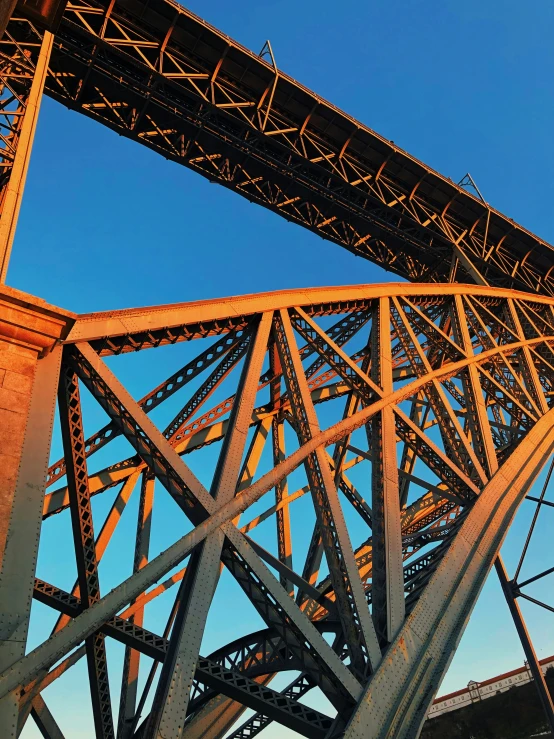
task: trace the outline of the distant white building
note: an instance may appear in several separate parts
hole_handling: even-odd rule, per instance
[[[472,703],[492,697],[496,694],[530,682],[532,678],[527,662],[523,667],[500,675],[480,683],[470,681],[466,688],[435,699],[427,718],[433,718],[448,712],[456,710]],[[539,660],[544,675],[549,666],[554,666],[554,656]]]

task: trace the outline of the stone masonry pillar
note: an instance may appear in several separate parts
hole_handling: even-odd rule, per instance
[[[29,620],[42,516],[42,510],[61,356],[61,341],[66,337],[75,321],[75,315],[51,305],[36,297],[5,286],[0,286],[0,673],[24,654]],[[18,696],[12,693],[0,702],[0,725],[3,737],[16,737]]]

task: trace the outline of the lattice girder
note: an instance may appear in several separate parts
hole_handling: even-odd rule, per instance
[[[100,687],[107,673],[104,639],[113,637],[127,646],[118,735],[147,737],[162,730],[172,736],[219,736],[248,706],[256,711],[232,736],[253,736],[274,720],[307,736],[365,736],[369,725],[373,736],[412,736],[417,733],[517,507],[551,452],[554,441],[552,415],[554,302],[548,298],[489,288],[395,284],[295,291],[81,316],[64,344],[59,395],[65,457],[50,466],[42,524],[70,508],[80,579],[71,593],[46,580],[35,580],[34,598],[60,614],[51,637],[0,675],[0,694],[20,693],[20,726],[38,705],[39,694],[87,654],[98,732],[113,733],[108,693]],[[239,635],[237,640],[200,658],[199,613],[205,623],[224,566],[268,627],[264,632]],[[187,361],[137,403],[101,357],[183,342]],[[103,595],[97,564],[110,556],[109,543],[141,476],[141,501],[131,577]],[[183,536],[148,562],[148,532],[166,490],[183,513]],[[84,440],[79,385],[84,386],[110,417],[109,429]],[[168,624],[156,634],[142,626],[150,602],[180,584]],[[154,659],[146,687],[157,685],[151,712],[144,715],[147,690],[140,697],[131,684],[143,668],[140,652]],[[134,455],[99,469],[94,460],[101,446],[104,459],[119,434],[134,448]],[[116,485],[119,489],[96,538],[91,523],[91,506]],[[324,692],[339,718],[295,703],[314,688]],[[196,451],[208,453],[214,476],[208,490],[194,474]],[[300,672],[282,694],[267,686],[273,674],[285,670]],[[313,527],[295,528],[298,514],[311,494]],[[151,419],[167,407],[161,431]],[[263,498],[263,504],[245,522],[242,515]],[[263,534],[273,520],[276,539]],[[297,555],[303,537],[305,562]]]
[[[463,188],[446,178],[295,81],[261,56],[254,54],[171,0],[144,2],[89,0],[67,4],[55,36],[45,88],[46,94],[93,119],[292,221],[411,281],[436,283],[459,280],[549,294],[554,293],[551,256],[552,247]],[[14,84],[23,108],[30,86],[20,85],[35,63],[43,34],[16,10],[2,42],[5,54],[0,69],[0,84],[10,91]],[[4,136],[0,127],[0,170],[9,172],[18,125],[11,129],[13,113],[9,112]],[[14,58],[20,66],[14,75]]]

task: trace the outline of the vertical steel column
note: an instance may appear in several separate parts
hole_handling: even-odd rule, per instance
[[[65,364],[62,368],[58,396],[63,444],[67,468],[67,479],[81,602],[83,608],[87,608],[100,599],[100,593],[94,532],[87,468],[79,389],[77,376],[73,368]],[[86,651],[95,729],[97,739],[111,739],[115,736],[112,716],[104,635],[95,632],[86,639]]]
[[[191,555],[177,598],[179,604],[166,658],[163,664],[148,725],[148,735],[160,739],[178,739],[182,733],[192,684],[207,616],[219,576],[221,555],[224,542],[223,530],[218,529],[197,546]],[[263,314],[250,346],[242,371],[234,405],[212,483],[211,493],[218,502],[224,503],[232,499],[236,492],[242,460],[248,434],[272,321],[272,311]]]
[[[507,603],[526,657],[548,725],[554,735],[554,705],[541,668],[520,609],[517,603],[502,559],[499,555],[495,562],[495,568]]]
[[[130,730],[131,737],[133,736],[142,715],[148,696],[156,675],[160,662],[154,661],[151,666],[140,698],[136,707],[135,714],[131,723]],[[175,620],[176,613],[179,606],[179,598],[177,597],[174,602],[168,619],[164,628],[163,635],[163,639],[168,639]],[[184,573],[186,575],[186,568]],[[145,728],[147,724],[145,721]]]
[[[2,195],[2,208],[0,216],[0,284],[5,283],[10,255],[17,223],[38,117],[53,43],[53,34],[45,31],[42,44],[21,127],[15,156],[11,170],[9,180]]]
[[[281,562],[292,569],[292,546],[290,524],[290,512],[288,506],[279,507],[276,513],[277,535],[278,555]],[[272,437],[273,459],[274,466],[280,464],[285,458],[285,443],[284,422],[275,416],[272,420]],[[275,502],[277,506],[288,496],[288,485],[286,477],[275,486]],[[280,580],[282,585],[290,595],[294,597],[294,586],[285,575],[281,575]]]
[[[22,451],[0,575],[0,672],[24,656],[33,591],[35,570],[41,526],[44,493],[61,357],[61,346],[57,346],[44,358],[37,361]],[[19,697],[12,693],[0,702],[0,725],[3,739],[16,738]]]
[[[371,421],[372,491],[373,575],[372,580],[372,610],[376,631],[381,641],[386,644],[392,641],[404,621],[405,610],[398,468],[394,411],[391,407],[386,407]],[[371,379],[388,395],[393,392],[390,323],[390,303],[388,298],[380,298],[374,311],[371,339]]]
[[[329,569],[334,588],[339,617],[343,626],[348,647],[353,671],[364,677],[381,661],[381,653],[376,634],[362,586],[336,488],[324,449],[317,449],[304,463]],[[300,443],[307,443],[319,430],[319,423],[311,397],[288,311],[281,308],[279,319],[275,322],[275,337]]]
[[[281,399],[281,377],[282,371],[277,348],[273,343],[270,355],[270,365],[273,375],[270,387],[271,400],[273,409],[277,412],[272,421],[272,439],[273,461],[275,467],[285,459],[285,444],[284,423],[280,409]],[[278,554],[280,560],[292,569],[292,547],[290,527],[290,513],[287,505],[277,510],[276,519]],[[287,477],[275,486],[275,500],[277,506],[288,494]],[[290,595],[294,595],[294,585],[282,574],[279,581]]]
[[[118,722],[118,739],[128,739],[131,735],[134,723],[139,672],[140,652],[126,645],[123,670]],[[155,478],[149,471],[145,471],[142,478],[141,493],[138,516],[133,572],[138,572],[148,562]],[[138,626],[143,626],[144,607],[137,610],[129,619]]]
[[[95,547],[97,563],[100,563],[112,536],[137,482],[140,475],[140,471],[134,471],[124,482],[112,506],[96,539]],[[58,619],[54,628],[52,634],[56,633],[67,625],[72,618],[66,614],[61,614]],[[72,596],[80,597],[79,582],[78,577],[71,591]]]

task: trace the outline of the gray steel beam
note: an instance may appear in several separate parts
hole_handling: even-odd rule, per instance
[[[345,631],[345,638],[348,644],[353,668],[361,677],[365,677],[370,669],[374,669],[382,658],[374,626],[367,606],[342,511],[326,454],[323,449],[319,449],[306,460],[305,467],[321,532],[322,540],[337,602],[338,612]],[[275,337],[291,403],[300,443],[304,444],[319,432],[318,419],[312,402],[288,312],[281,309],[279,318],[275,325]]]
[[[288,505],[278,508],[276,515],[276,527],[278,554],[279,558],[288,568],[292,570],[292,546],[290,526],[290,513]],[[282,414],[278,412],[273,418],[271,426],[273,461],[275,467],[285,459],[285,443],[284,422]],[[270,366],[273,376],[270,386],[271,403],[274,410],[279,410],[281,402],[281,380],[282,370],[276,346],[273,344],[270,355]],[[288,485],[286,477],[275,486],[275,502],[277,507],[288,494]],[[280,582],[291,596],[295,593],[293,583],[282,573]]]
[[[386,407],[372,419],[370,427],[366,427],[371,435],[372,469],[372,613],[377,632],[382,642],[386,644],[392,641],[403,623],[405,614],[399,483],[394,412],[391,407]],[[371,374],[373,382],[381,388],[386,396],[393,391],[390,327],[390,308],[388,298],[380,298],[373,314],[371,341],[372,351]]]
[[[387,658],[372,678],[345,732],[345,739],[365,739],[368,735],[376,739],[393,736],[397,739],[410,739],[418,735],[443,676],[450,663],[476,601],[519,505],[554,449],[554,409],[541,418],[519,445],[517,459],[509,459],[481,492],[433,574],[426,588],[387,653]]]
[[[284,564],[283,562],[266,550],[260,545],[249,537],[245,535],[246,539],[254,551],[268,564],[278,572],[282,577],[286,578],[287,583],[295,584],[310,598],[324,607],[328,612],[336,612],[336,606],[335,602],[330,600],[317,589]]]
[[[117,733],[118,739],[130,739],[135,713],[139,674],[140,653],[128,646],[125,650],[121,686]],[[142,475],[141,493],[137,521],[137,526],[133,567],[133,573],[138,572],[148,562],[155,482],[153,476],[146,470]],[[144,607],[140,609],[130,617],[133,623],[142,626],[144,617]]]
[[[85,609],[100,600],[100,589],[93,520],[85,452],[85,445],[78,380],[75,371],[63,361],[62,365],[58,396],[62,437],[67,467],[67,477],[70,500],[70,509],[81,603]],[[114,739],[115,735],[110,697],[107,658],[104,637],[100,632],[88,636],[86,640],[86,653],[95,729],[97,739]]]
[[[217,531],[200,544],[191,557],[178,594],[179,603],[167,658],[163,664],[149,720],[148,730],[151,735],[160,739],[179,739],[182,732],[201,642],[208,612],[219,577],[221,553],[224,541],[223,532]],[[243,367],[236,399],[234,404],[228,429],[218,461],[210,493],[216,502],[224,504],[233,498],[239,482],[239,476],[257,392],[259,379],[267,349],[273,313],[269,312],[262,315]]]
[[[41,695],[37,695],[32,702],[31,714],[36,724],[44,739],[64,739],[62,732]]]
[[[550,731],[554,734],[554,705],[549,690],[520,609],[515,596],[503,562],[500,556],[495,560],[495,568],[509,609],[527,660],[543,710]]]

